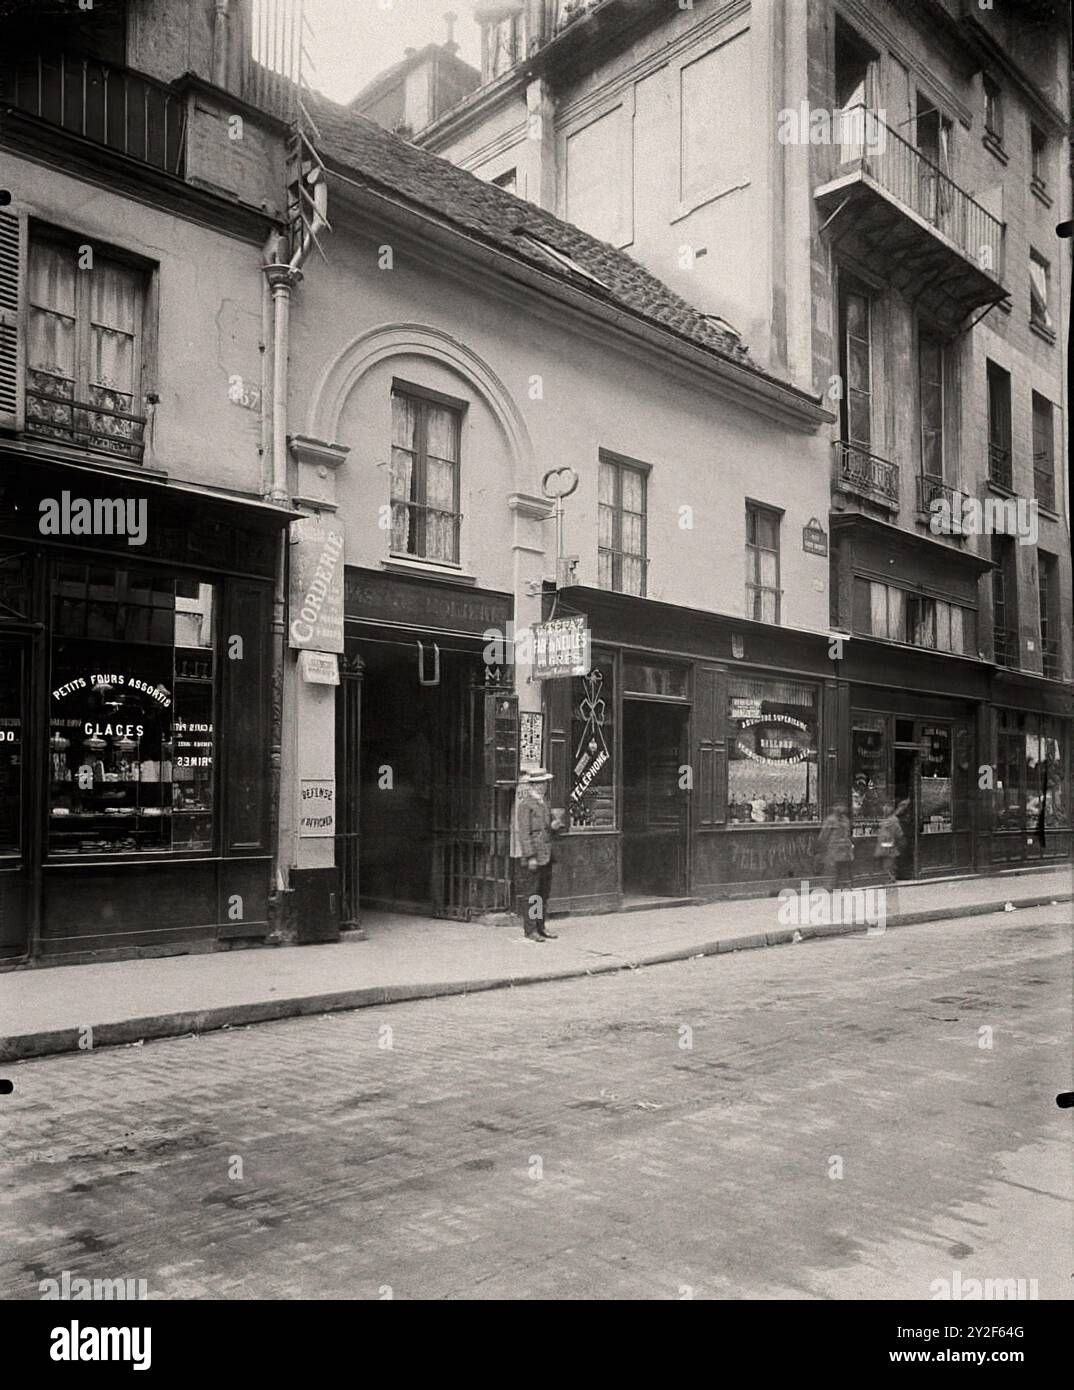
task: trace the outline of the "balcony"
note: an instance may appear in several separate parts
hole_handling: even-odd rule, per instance
[[[844,441],[836,441],[834,445],[836,460],[834,481],[837,490],[855,494],[875,504],[897,511],[899,506],[899,467],[897,463],[872,454],[857,445]]]
[[[74,384],[70,379],[37,370],[27,372],[25,431],[27,435],[51,440],[92,453],[110,455],[132,463],[140,463],[143,457],[146,417],[137,415],[126,408],[133,404],[133,396],[106,387],[90,386],[91,401],[82,401],[74,398]]]
[[[996,625],[993,630],[994,656],[996,664],[1009,668],[1017,669],[1019,665],[1019,649],[1018,634],[1016,630]]]
[[[933,503],[938,499],[946,501],[950,509],[950,521],[949,528],[941,533],[959,537],[964,534],[962,526],[962,495],[959,490],[945,483],[941,478],[919,474],[916,479],[916,501],[918,514],[931,518]]]
[[[0,81],[3,85],[3,104],[43,122],[179,177],[184,174],[185,104],[167,85],[128,69],[111,67],[95,59],[66,54],[17,55],[0,60]]]
[[[1041,640],[1042,658],[1042,674],[1047,678],[1058,680],[1061,679],[1061,661],[1058,641],[1052,640]]]
[[[840,113],[836,176],[815,190],[814,197],[826,215],[823,225],[841,248],[884,275],[891,284],[926,313],[954,329],[972,312],[997,304],[1007,296],[1003,284],[1004,225],[962,189],[934,163],[869,109],[859,105]]]

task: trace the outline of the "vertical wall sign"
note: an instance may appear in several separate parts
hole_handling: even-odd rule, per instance
[[[289,606],[289,644],[292,649],[303,649],[340,654],[344,649],[344,537],[341,528],[323,523],[319,518],[309,517],[294,522],[291,528]]]

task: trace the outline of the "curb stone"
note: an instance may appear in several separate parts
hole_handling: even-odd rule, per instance
[[[865,925],[841,923],[805,925],[751,933],[630,957],[612,955],[567,968],[523,976],[511,975],[483,977],[475,980],[375,986],[323,994],[283,998],[93,1024],[93,1050],[139,1042],[194,1035],[263,1023],[431,998],[446,997],[588,977],[734,952],[793,943],[796,931],[801,941],[867,933]],[[1070,903],[1073,895],[1052,893],[1017,899],[1006,898],[956,909],[926,909],[899,914],[886,923],[887,928],[1003,912],[1008,902],[1020,909]],[[24,1060],[79,1051],[80,1026],[0,1038],[0,1063]]]

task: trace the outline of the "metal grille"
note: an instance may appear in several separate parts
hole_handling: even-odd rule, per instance
[[[466,920],[482,913],[508,910],[511,904],[510,826],[514,787],[486,785],[485,732],[485,701],[502,692],[460,679],[445,683],[439,713],[440,756],[434,806],[434,879],[435,907],[438,915]]]

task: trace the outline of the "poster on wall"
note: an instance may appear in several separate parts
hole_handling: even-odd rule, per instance
[[[520,715],[520,732],[519,755],[520,766],[523,770],[544,766],[544,713],[523,711]]]
[[[326,779],[302,779],[300,786],[300,836],[304,838],[315,838],[332,837],[335,833],[336,787],[334,778]]]
[[[307,517],[294,522],[291,528],[288,632],[290,648],[341,654],[344,650],[344,537],[341,529],[322,523],[319,518]]]

